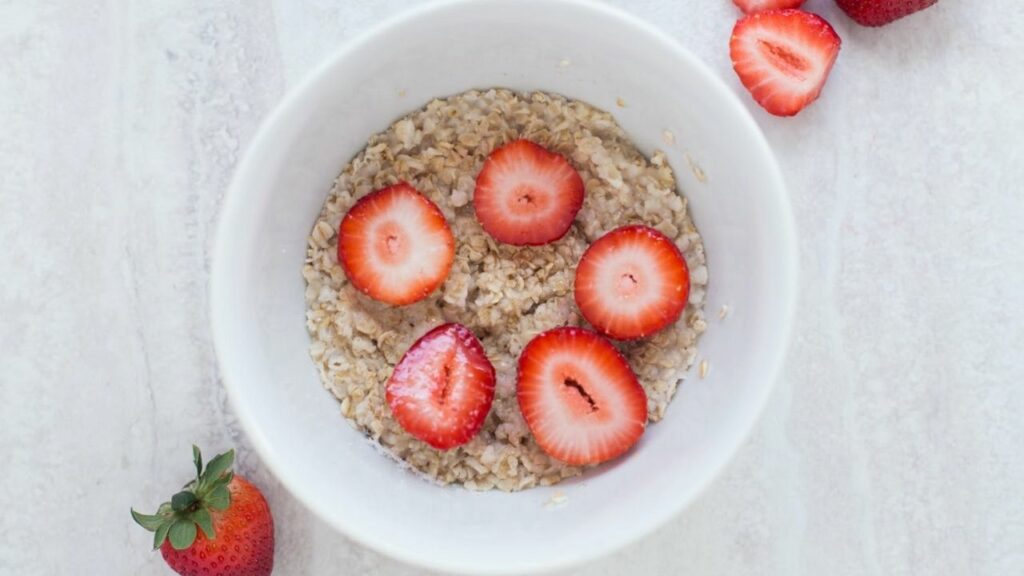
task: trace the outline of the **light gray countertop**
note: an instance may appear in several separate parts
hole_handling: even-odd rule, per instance
[[[809,0],[808,7],[829,19],[843,38],[842,52],[820,101],[792,120],[770,117],[752,104],[731,70],[726,46],[737,12],[727,0],[619,0],[615,3],[663,28],[709,63],[748,103],[779,157],[799,227],[802,272],[799,314],[786,368],[764,415],[726,472],[686,511],[649,538],[571,574],[1011,575],[1024,573],[1024,18],[1019,0],[942,1],[934,8],[883,29],[859,28],[827,0]],[[152,508],[189,474],[192,441],[212,451],[238,446],[241,471],[265,488],[278,523],[277,574],[421,574],[335,534],[295,500],[267,473],[239,430],[218,378],[207,325],[206,294],[211,235],[232,170],[261,120],[286,91],[343,41],[414,2],[407,0],[132,1],[0,0],[0,511],[0,574],[165,574],[159,555],[148,551],[150,536],[129,521],[128,506]]]

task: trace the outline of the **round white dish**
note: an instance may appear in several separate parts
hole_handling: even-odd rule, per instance
[[[794,226],[780,172],[760,130],[732,92],[688,51],[653,27],[615,9],[579,0],[460,0],[432,4],[404,14],[349,43],[293,90],[266,120],[240,164],[222,210],[211,273],[211,318],[218,361],[234,410],[264,462],[303,504],[351,538],[398,559],[437,570],[484,573],[520,573],[564,567],[606,554],[660,526],[690,502],[709,483],[740,445],[763,407],[783,360],[795,303],[797,260]],[[515,493],[476,493],[457,487],[440,488],[413,475],[382,455],[340,415],[338,403],[322,386],[308,354],[302,269],[308,233],[338,172],[374,132],[436,97],[489,86],[555,92],[609,110],[645,154],[663,149],[674,169],[704,239],[710,276],[706,313],[710,324],[698,347],[711,368],[703,380],[691,369],[662,421],[650,427],[628,456],[556,486]],[[723,304],[731,311],[724,321],[717,318]]]

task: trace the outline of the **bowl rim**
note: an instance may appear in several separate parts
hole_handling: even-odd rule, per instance
[[[229,297],[223,288],[225,274],[217,271],[228,258],[229,236],[241,214],[240,208],[246,195],[240,183],[254,162],[254,150],[261,149],[280,120],[292,115],[303,94],[321,81],[337,63],[381,34],[433,12],[471,6],[508,4],[516,0],[434,0],[408,9],[365,30],[343,43],[287,91],[261,122],[237,165],[222,201],[214,235],[208,290],[209,314],[217,369],[238,422],[262,461],[287,490],[311,512],[341,534],[363,546],[410,565],[448,572],[500,574],[509,573],[496,565],[482,571],[480,565],[448,559],[415,556],[387,540],[371,538],[340,517],[321,511],[318,503],[303,489],[302,484],[277,458],[267,444],[259,425],[250,413],[241,408],[243,391],[221,360],[230,345],[218,310]],[[766,160],[771,187],[778,192],[784,237],[779,242],[787,249],[781,257],[789,263],[781,280],[787,297],[780,304],[784,309],[779,349],[764,372],[767,381],[755,403],[755,409],[729,449],[724,451],[709,468],[710,472],[689,497],[668,503],[651,514],[651,521],[612,548],[581,551],[532,568],[532,572],[547,572],[579,565],[614,553],[659,529],[702,495],[734,457],[761,417],[780,376],[790,345],[798,295],[799,258],[796,230],[789,194],[776,158],[759,126],[737,96],[711,68],[675,39],[652,23],[607,4],[585,0],[535,0],[598,13],[603,16],[616,19],[650,37],[654,44],[686,62],[703,83],[717,94],[750,134],[753,145]]]

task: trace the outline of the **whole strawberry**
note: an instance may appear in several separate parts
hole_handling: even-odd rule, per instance
[[[865,26],[881,26],[903,17],[924,9],[935,4],[939,0],[836,0],[839,7],[849,16],[858,23]]]
[[[196,479],[190,482],[168,502],[161,504],[156,514],[147,515],[131,510],[133,519],[144,528],[155,533],[154,549],[159,548],[166,563],[177,573],[186,576],[267,576],[273,571],[274,529],[269,506],[258,488],[230,470],[234,457],[234,450],[215,456],[204,469],[199,449],[193,445],[193,456],[196,469]]]

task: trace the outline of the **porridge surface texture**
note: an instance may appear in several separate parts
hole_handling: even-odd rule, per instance
[[[552,94],[489,90],[473,91],[433,101],[373,136],[338,176],[310,235],[303,275],[306,281],[307,326],[312,339],[311,354],[325,387],[339,399],[341,414],[398,460],[441,484],[457,483],[471,489],[516,490],[555,483],[584,471],[547,456],[536,444],[519,411],[515,387],[518,355],[529,340],[543,331],[560,326],[586,326],[573,300],[573,280],[577,263],[589,244],[611,229],[630,224],[647,224],[674,239],[690,268],[691,297],[679,321],[647,339],[616,344],[634,370],[648,397],[648,419],[654,423],[663,417],[683,371],[695,361],[697,337],[707,328],[702,309],[708,277],[702,241],[688,214],[686,201],[677,191],[674,175],[661,151],[648,158],[640,153],[608,112]],[[426,299],[408,306],[393,307],[370,299],[351,286],[337,260],[337,230],[341,219],[358,198],[404,179],[437,204],[444,214],[456,239],[456,259],[444,284]],[[392,416],[383,393],[388,377],[407,348],[430,329],[443,322],[459,322],[470,328],[482,343],[497,373],[494,404],[479,434],[466,444],[448,451],[436,450],[406,433]],[[567,235],[545,246],[520,247],[496,243],[478,224],[471,205],[477,173],[492,150],[518,138],[526,138],[568,158],[585,182],[585,202]]]

